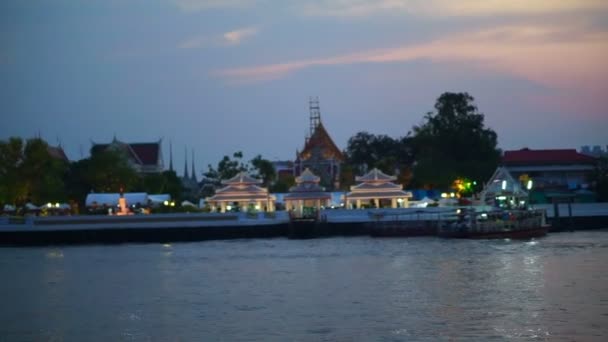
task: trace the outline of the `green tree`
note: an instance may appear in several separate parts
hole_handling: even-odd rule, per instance
[[[24,158],[23,153],[24,144],[22,139],[17,137],[12,137],[7,141],[0,141],[0,203],[20,204],[24,202],[27,196],[27,188],[25,180],[20,176],[21,166]]]
[[[348,162],[342,168],[343,172],[341,183],[345,186],[352,184],[351,177],[354,182],[354,176],[351,174],[359,175],[375,167],[388,174],[394,175],[396,172],[401,182],[407,182],[411,178],[400,175],[406,175],[411,173],[410,169],[413,161],[411,139],[407,137],[395,139],[385,135],[376,135],[365,132],[360,132],[349,139],[345,153]]]
[[[498,165],[501,153],[497,146],[497,135],[493,130],[484,127],[484,114],[480,113],[474,103],[474,98],[467,93],[444,93],[438,99],[435,105],[436,112],[426,113],[424,124],[414,127],[411,141],[416,162],[413,170],[414,176],[414,181],[418,186],[429,187],[449,188],[457,178],[465,178],[473,180],[480,184],[489,177]]]
[[[161,173],[146,174],[141,177],[141,185],[138,190],[152,194],[169,194],[174,201],[181,201],[182,197],[183,189],[181,181],[174,171],[167,170]]]
[[[66,163],[51,156],[48,144],[40,138],[29,139],[24,143],[22,139],[17,137],[12,137],[7,141],[0,141],[0,202],[20,205],[29,202],[40,204],[50,201],[62,201],[66,200],[65,186],[63,180],[67,167]]]
[[[263,159],[261,155],[258,155],[249,162],[252,166],[252,171],[256,172],[255,176],[263,180],[263,186],[268,187],[275,181],[276,177],[276,171],[273,164],[268,159]]]
[[[49,146],[45,141],[39,138],[27,140],[23,153],[24,157],[21,167],[21,175],[26,181],[29,200],[34,203],[39,204],[58,201],[65,202],[67,198],[65,189],[64,178],[68,168],[68,163],[62,160],[53,157],[49,152]]]
[[[138,176],[134,169],[130,166],[128,161],[121,151],[108,149],[103,150],[91,149],[91,155],[89,163],[88,161],[87,173],[84,177],[90,186],[92,191],[97,192],[118,192],[121,190],[128,192],[138,187],[139,183]]]
[[[210,164],[208,164],[208,169],[203,175],[201,190],[201,197],[207,197],[211,196],[215,193],[215,189],[221,186],[221,181],[229,179],[237,175],[239,172],[248,170],[247,165],[242,162],[243,155],[242,151],[238,151],[233,154],[232,159],[226,155],[218,162],[217,168],[215,168]]]

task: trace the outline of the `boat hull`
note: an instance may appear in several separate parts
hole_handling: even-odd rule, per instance
[[[446,231],[444,230],[439,232],[439,237],[450,238],[475,239],[528,239],[542,237],[548,234],[549,226],[540,226],[542,227],[537,227],[525,229],[496,231],[473,231],[469,230],[453,231]]]

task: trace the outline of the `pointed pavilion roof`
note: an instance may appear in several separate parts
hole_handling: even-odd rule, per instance
[[[391,176],[384,173],[377,168],[374,168],[365,175],[361,176],[357,176],[356,179],[357,182],[366,182],[383,183],[392,182],[396,180],[396,176]]]
[[[354,199],[391,198],[409,198],[413,197],[411,192],[407,191],[403,191],[403,185],[393,183],[396,177],[385,174],[376,168],[374,168],[364,176],[356,177],[356,181],[361,182],[361,183],[355,186],[351,186],[351,192],[347,193],[347,198]]]
[[[301,159],[306,160],[310,158],[312,154],[313,150],[318,148],[323,152],[323,156],[328,159],[333,158],[340,161],[344,161],[345,159],[342,153],[333,141],[329,134],[320,121],[316,127],[314,132],[311,136],[306,143],[302,152],[298,155]]]
[[[235,176],[227,180],[222,180],[222,184],[229,185],[233,185],[258,184],[262,184],[263,181],[259,179],[254,178],[248,175],[245,171],[241,171]]]
[[[331,196],[331,194],[324,191],[324,188],[319,185],[320,178],[312,173],[310,169],[306,168],[299,177],[296,178],[296,185],[289,189],[289,193],[284,196],[284,200],[317,199],[329,199]]]
[[[524,190],[518,180],[514,179],[506,167],[498,167],[483,189],[480,196],[482,203],[486,203],[486,201],[493,201],[495,196],[498,196],[502,194],[507,195],[514,196],[518,198],[528,198],[528,192]],[[504,184],[504,190],[503,187],[503,182]]]
[[[300,176],[295,178],[297,179],[295,180],[297,184],[304,183],[319,183],[320,181],[320,177],[315,175],[311,172],[309,168],[307,168],[300,174]]]

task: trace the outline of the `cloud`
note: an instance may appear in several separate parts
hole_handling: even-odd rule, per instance
[[[254,27],[248,27],[224,33],[223,38],[226,44],[231,45],[236,45],[240,44],[242,40],[249,38],[256,35],[258,33],[258,29]]]
[[[385,63],[402,63],[420,59],[424,59],[439,63],[464,63],[492,71],[517,76],[545,86],[566,88],[576,86],[587,87],[591,84],[601,85],[608,76],[608,68],[604,61],[608,53],[608,32],[588,32],[582,27],[546,26],[506,26],[504,27],[455,34],[424,43],[381,49],[363,51],[356,53],[318,58],[297,60],[265,65],[217,70],[213,74],[233,83],[254,82],[279,79],[305,68],[328,66]]]
[[[259,0],[169,0],[172,2],[181,10],[185,12],[195,12],[209,10],[214,9],[227,8],[231,8],[238,9],[247,8],[255,5]]]
[[[300,4],[302,11],[305,15],[319,16],[356,17],[368,16],[379,13],[405,13],[429,16],[480,16],[526,14],[565,13],[576,11],[585,11],[608,10],[608,2],[603,0],[456,0],[330,0],[317,0]]]
[[[184,40],[178,44],[178,48],[183,49],[191,49],[202,48],[212,46],[234,46],[238,45],[245,40],[257,35],[259,29],[255,27],[247,27],[239,29],[223,33],[223,34],[212,36],[207,36],[203,35],[199,36],[194,36]]]

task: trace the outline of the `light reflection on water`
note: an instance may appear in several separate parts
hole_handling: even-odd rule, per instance
[[[477,241],[424,238],[399,239],[337,238],[297,241],[284,239],[216,241],[191,243],[27,248],[0,248],[0,291],[5,299],[0,312],[0,340],[228,340],[300,341],[317,340],[480,340],[606,340],[608,333],[608,231],[554,234],[536,241]]]

